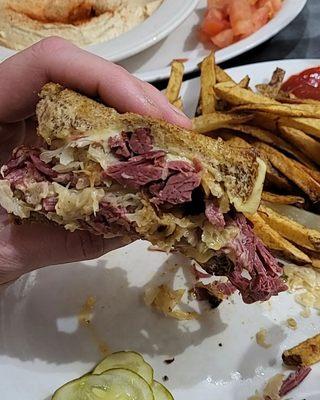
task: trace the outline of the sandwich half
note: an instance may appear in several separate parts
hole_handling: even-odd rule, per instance
[[[238,289],[246,303],[266,300],[287,288],[281,278],[282,269],[274,258],[255,235],[244,213],[254,213],[259,205],[266,169],[265,164],[258,158],[254,149],[230,147],[221,140],[217,140],[188,131],[159,120],[130,113],[120,114],[114,110],[75,92],[51,83],[43,87],[37,108],[38,134],[44,139],[42,148],[22,147],[15,149],[9,162],[1,168],[0,195],[0,205],[10,213],[21,219],[40,219],[61,225],[71,231],[82,229],[104,237],[125,236],[131,240],[144,239],[167,251],[174,249],[195,260],[211,275],[227,276],[231,285]]]

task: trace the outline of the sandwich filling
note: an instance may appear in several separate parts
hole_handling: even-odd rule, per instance
[[[2,178],[0,182],[0,204],[9,212],[21,218],[30,218],[35,212],[71,230],[84,229],[106,237],[118,235],[145,239],[168,251],[174,248],[197,261],[211,274],[227,276],[232,285],[239,290],[246,304],[265,300],[287,289],[281,278],[282,269],[262,243],[254,234],[250,224],[243,215],[235,211],[226,194],[218,190],[206,167],[197,159],[188,159],[158,148],[154,144],[151,128],[140,127],[131,131],[100,137],[81,135],[69,135],[68,140],[54,140],[49,149],[40,149],[21,147],[15,150],[11,159],[1,170]]]

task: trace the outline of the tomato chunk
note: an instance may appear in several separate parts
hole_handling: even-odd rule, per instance
[[[267,6],[264,6],[259,8],[253,12],[253,19],[254,31],[256,31],[265,25],[269,20],[269,10]]]
[[[223,17],[222,13],[218,10],[212,9],[210,9],[207,14],[204,20],[201,28],[203,32],[209,36],[214,36],[227,28],[228,28],[229,24],[228,21],[223,19]]]
[[[211,38],[212,41],[214,45],[220,48],[224,48],[230,45],[234,42],[234,34],[232,29],[226,29],[215,36]]]
[[[231,0],[229,9],[231,26],[233,30],[235,36],[239,36],[248,35],[253,32],[252,14],[252,10],[250,5],[249,0]]]

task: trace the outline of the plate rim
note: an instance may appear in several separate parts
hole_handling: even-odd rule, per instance
[[[307,4],[307,0],[299,0],[299,4],[297,8],[292,7],[292,13],[286,16],[283,9],[279,12],[278,17],[281,18],[281,23],[275,18],[270,21],[258,31],[246,38],[224,49],[216,51],[216,62],[219,64],[230,60],[256,47],[270,39],[276,35],[294,21],[303,10]],[[145,72],[139,73],[131,72],[138,78],[145,81],[152,82],[169,78],[170,72],[170,67],[166,67]],[[198,69],[198,63],[201,61],[203,57],[195,58],[184,63],[185,69],[185,73],[191,73]],[[290,4],[291,0],[285,0]],[[174,36],[174,32],[170,34]],[[271,28],[275,25],[274,29]]]

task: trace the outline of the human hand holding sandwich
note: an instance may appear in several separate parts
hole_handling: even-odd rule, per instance
[[[122,112],[131,111],[139,114],[153,116],[187,128],[192,127],[189,119],[171,106],[163,95],[152,86],[136,79],[120,67],[93,55],[59,38],[50,38],[41,42],[0,64],[0,164],[6,162],[13,148],[23,143],[31,144],[36,140],[35,131],[34,115],[39,92],[45,83],[53,81],[81,92],[91,97],[99,97],[104,103],[113,107]],[[95,258],[122,245],[121,239],[104,239],[99,236],[95,236],[85,231],[69,232],[60,227],[46,224],[30,224],[14,225],[10,223],[7,213],[0,210],[0,284],[8,282],[27,272],[44,266]]]

